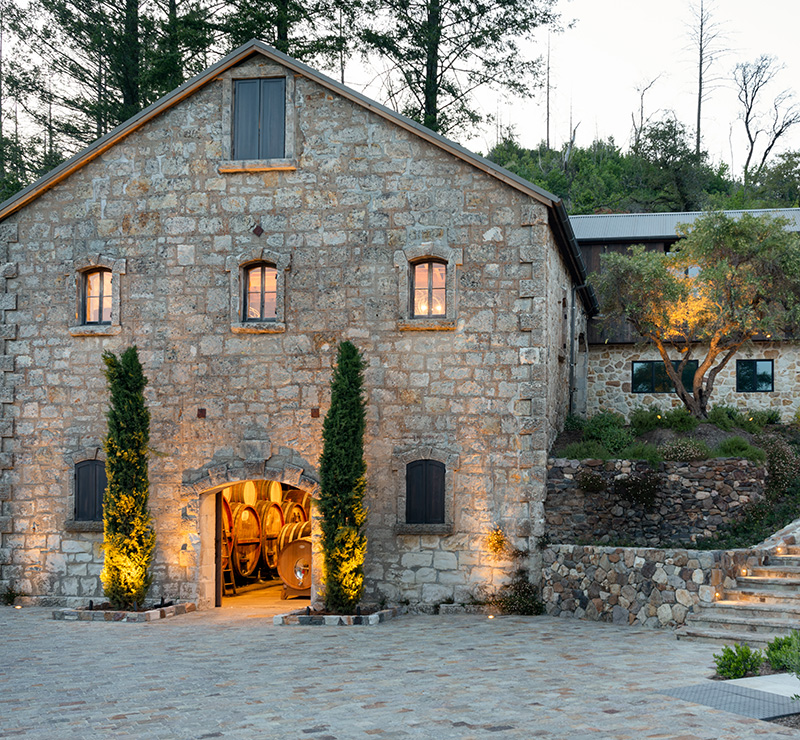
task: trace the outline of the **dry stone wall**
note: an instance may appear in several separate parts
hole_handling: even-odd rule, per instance
[[[710,405],[728,405],[743,409],[774,409],[779,411],[783,421],[791,421],[800,407],[800,397],[796,392],[800,379],[800,351],[796,342],[757,342],[739,351],[716,377]],[[665,409],[683,405],[674,393],[631,393],[632,361],[662,361],[655,348],[642,349],[636,345],[593,345],[589,352],[586,414],[590,416],[602,410],[616,410],[628,418],[634,409],[653,405]],[[773,360],[774,391],[745,393],[736,391],[736,359]]]
[[[742,567],[759,565],[764,562],[764,550],[698,551],[679,549],[661,549],[594,547],[564,544],[551,546],[543,552],[542,593],[547,613],[556,616],[581,618],[624,625],[638,624],[650,627],[670,627],[683,624],[687,614],[698,603],[710,603],[726,588],[736,587],[735,577]]]
[[[19,265],[17,277],[5,285],[4,319],[21,330],[4,338],[4,363],[18,391],[9,421],[14,423],[13,469],[2,492],[0,583],[52,604],[77,605],[100,595],[101,539],[99,527],[72,523],[74,461],[102,453],[107,395],[100,354],[136,344],[150,382],[145,395],[152,415],[150,504],[157,533],[153,595],[210,603],[213,581],[213,498],[206,493],[236,480],[271,478],[316,491],[322,424],[329,402],[329,382],[338,340],[351,339],[366,359],[368,495],[367,597],[435,603],[495,585],[507,575],[485,551],[485,532],[499,522],[520,547],[543,525],[547,448],[566,411],[566,383],[548,397],[547,385],[565,377],[562,342],[544,331],[549,296],[567,294],[568,274],[556,250],[544,205],[307,78],[291,76],[293,165],[281,171],[221,171],[229,134],[230,76],[224,73],[53,187],[4,223],[9,262]],[[428,249],[430,244],[451,254],[453,319],[418,330],[407,321],[407,255]],[[282,269],[283,325],[270,333],[243,333],[236,323],[238,264],[258,257],[273,259]],[[447,461],[450,521],[443,532],[404,529],[404,462],[409,456]],[[108,332],[75,328],[79,270],[92,263],[113,268],[118,312]],[[240,77],[286,73],[273,63],[248,62],[234,71]]]
[[[634,461],[571,460],[550,458],[548,462],[547,497],[545,502],[546,528],[551,542],[633,542],[644,545],[653,545],[673,541],[687,542],[713,535],[725,523],[735,520],[747,504],[761,499],[764,494],[766,471],[762,465],[738,458],[719,458],[692,463],[662,462],[657,469],[660,478],[659,489],[652,507],[626,500],[614,491],[614,481],[640,475],[652,469],[647,463]],[[579,482],[587,473],[602,481],[603,490],[591,492],[583,491]]]

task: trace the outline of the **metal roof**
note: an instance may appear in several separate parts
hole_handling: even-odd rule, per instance
[[[691,223],[705,212],[689,212],[580,215],[570,216],[571,225],[578,241],[628,241],[638,239],[677,239],[677,224]],[[800,231],[800,208],[783,209],[732,210],[723,212],[728,216],[738,217],[745,213],[756,215],[766,214],[786,218],[793,224],[796,230]]]

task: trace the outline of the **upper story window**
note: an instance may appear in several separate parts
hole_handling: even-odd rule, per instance
[[[75,511],[74,515],[75,521],[103,521],[103,497],[107,484],[107,480],[104,462],[99,460],[86,460],[76,464],[74,470],[75,480],[74,489]]]
[[[675,391],[673,384],[668,375],[662,359],[653,361],[632,361],[632,374],[631,393],[671,393]],[[699,363],[695,360],[689,360],[684,368],[681,379],[684,386],[687,390],[692,389],[694,377]],[[673,368],[677,371],[680,364],[680,360],[673,360]]]
[[[447,266],[445,262],[430,260],[416,263],[412,265],[412,317],[444,317],[446,313],[446,284]]]
[[[278,271],[274,266],[264,263],[260,263],[244,269],[245,289],[244,294],[243,321],[247,322],[270,321],[276,321]]]
[[[406,524],[443,524],[445,520],[445,465],[437,460],[423,459],[408,463],[406,470]]]
[[[774,389],[774,368],[772,360],[737,360],[736,367],[736,388],[737,392],[772,392]]]
[[[233,160],[256,160],[279,159],[285,157],[285,124],[286,78],[243,79],[234,81],[233,144]]]
[[[84,273],[83,278],[82,324],[97,324],[110,325],[112,321],[112,303],[113,299],[112,280],[112,271],[104,268],[92,270]]]

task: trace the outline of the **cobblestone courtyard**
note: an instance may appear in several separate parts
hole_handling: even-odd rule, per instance
[[[481,738],[624,739],[675,738],[680,740],[797,737],[797,731],[671,698],[660,692],[701,682],[713,673],[712,645],[676,641],[670,632],[543,617],[405,616],[381,626],[361,629],[274,627],[270,616],[255,610],[219,610],[195,613],[150,624],[54,622],[46,608],[0,609],[0,737],[69,740],[102,738],[227,739],[304,738],[311,740]]]

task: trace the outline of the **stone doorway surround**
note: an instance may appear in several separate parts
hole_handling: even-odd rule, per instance
[[[314,501],[319,497],[318,473],[315,468],[294,452],[282,448],[279,454],[271,455],[268,449],[261,459],[244,459],[235,456],[225,462],[216,459],[199,470],[184,471],[184,487],[194,491],[198,498],[198,518],[199,552],[196,559],[197,604],[200,609],[214,608],[215,604],[216,580],[216,494],[229,486],[240,482],[263,480],[285,483],[309,493]],[[311,593],[312,603],[319,600],[320,583],[318,579],[322,566],[320,522],[316,507],[312,506],[311,520],[312,526],[312,572]]]

